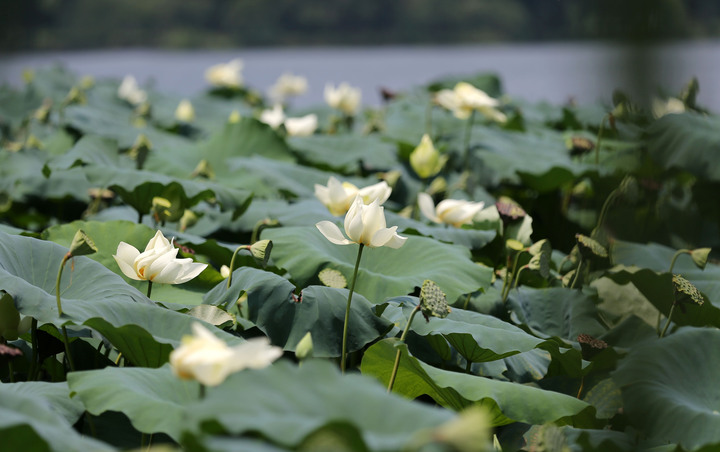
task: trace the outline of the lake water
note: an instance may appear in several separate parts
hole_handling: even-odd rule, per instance
[[[346,81],[363,89],[364,104],[377,105],[380,101],[379,88],[402,90],[447,75],[462,75],[491,70],[501,76],[505,91],[514,97],[531,101],[546,100],[559,104],[573,99],[579,102],[608,101],[614,88],[620,87],[646,97],[661,87],[674,94],[694,75],[700,80],[699,103],[720,112],[720,41],[696,41],[670,44],[643,50],[600,43],[563,43],[468,45],[464,46],[275,48],[214,51],[181,51],[133,49],[16,54],[0,57],[0,81],[19,85],[23,69],[42,67],[59,61],[78,74],[118,78],[131,73],[142,83],[153,80],[160,90],[191,96],[207,87],[203,73],[208,66],[240,57],[245,63],[244,76],[247,84],[264,92],[282,73],[288,71],[308,77],[310,92],[294,101],[297,107],[323,102],[322,94],[325,83]]]

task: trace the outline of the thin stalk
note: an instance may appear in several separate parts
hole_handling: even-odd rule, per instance
[[[579,389],[576,397],[577,399],[581,399],[581,395],[584,388],[584,374],[581,378],[581,381]]]
[[[234,268],[236,257],[238,253],[241,249],[250,249],[250,247],[246,245],[242,245],[238,247],[237,247],[232,256],[230,265],[229,270],[230,273],[227,279],[226,289],[229,289],[231,287],[232,275]]]
[[[465,133],[464,138],[464,147],[463,145],[464,157],[463,168],[468,170],[470,159],[470,143],[472,130],[472,126],[474,121],[475,113],[474,109],[471,114],[466,123]]]
[[[352,282],[350,287],[345,314],[343,331],[341,359],[341,372],[345,374],[346,365],[347,335],[349,319],[352,297],[357,279],[357,275],[364,245],[361,243],[359,246],[358,253],[354,269]]]
[[[37,325],[37,321],[34,317],[31,322],[31,332],[32,354],[32,360],[30,370],[28,376],[29,376],[28,381],[35,381],[39,370],[39,357],[38,348]]]
[[[463,310],[467,310],[468,305],[472,295],[472,293],[468,293],[462,308]]]
[[[206,394],[206,387],[205,385],[201,383],[199,386],[199,397],[201,400],[205,398]]]
[[[579,275],[582,270],[583,260],[582,261],[582,256],[580,256],[580,259],[574,275],[573,280],[570,286],[570,289],[574,289],[576,283],[577,283]]]
[[[515,254],[514,264],[513,265],[512,271],[510,275],[510,278],[503,294],[502,301],[504,303],[505,303],[508,296],[511,288],[511,284],[512,280],[515,276],[519,259],[519,257],[522,252],[523,251],[520,251]]]
[[[432,120],[433,102],[431,98],[426,107],[425,116],[425,132],[429,135],[433,134],[432,133]]]
[[[681,249],[676,251],[671,260],[670,266],[668,271],[671,275],[672,273],[677,259],[680,255],[689,253],[690,250],[685,249]],[[662,314],[659,310],[657,320],[656,329],[658,336],[660,333],[660,329]]]
[[[152,284],[153,284],[151,280],[148,280],[147,297],[148,298],[150,298],[152,290]]]
[[[519,283],[520,277],[522,271],[527,268],[527,264],[519,269],[517,275],[515,275],[515,278],[514,283],[512,288],[513,290],[517,288]]]
[[[617,194],[617,190],[613,190],[608,196],[605,201],[601,209],[595,229],[598,231],[604,222],[606,216],[610,206],[614,201]]]
[[[396,356],[392,372],[390,378],[387,391],[388,393],[392,391],[395,379],[399,368],[399,364],[401,356],[401,351],[397,350]],[[409,318],[405,328],[400,338],[400,342],[404,342],[407,335],[410,327],[415,315],[421,309],[421,305],[419,303],[413,310]]]
[[[466,364],[465,371],[467,374],[471,374],[472,372],[472,366],[473,362],[471,360],[467,359],[466,360]]]
[[[663,338],[666,333],[671,322],[671,320],[676,304],[677,303],[673,303],[670,311],[665,325],[661,333],[660,334],[659,338]]]
[[[8,362],[8,366],[9,378],[10,383],[15,383],[14,374],[14,367],[12,362],[14,358],[10,358]]]
[[[603,135],[604,129],[605,120],[606,120],[608,116],[607,115],[602,118],[599,128],[598,135],[596,142],[595,155],[595,165],[599,165],[599,153]]]
[[[65,263],[71,258],[72,258],[72,254],[69,252],[64,255],[57,275],[56,282],[56,299],[58,310],[58,317],[62,317],[63,312],[62,309],[60,293],[60,285],[63,271]],[[75,369],[70,350],[69,344],[69,340],[66,328],[64,325],[61,328],[63,334],[63,338],[65,347],[65,352],[69,367],[71,371],[75,371]]]

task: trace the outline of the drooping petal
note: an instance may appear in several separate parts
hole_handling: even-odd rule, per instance
[[[323,234],[323,236],[332,243],[339,245],[347,245],[353,243],[353,242],[345,238],[337,225],[329,221],[321,221],[316,224],[317,229]]]
[[[397,228],[396,226],[389,229],[393,229],[393,234],[389,241],[385,243],[384,247],[385,246],[395,249],[397,249],[404,245],[407,239],[407,237],[400,236],[395,232]]]
[[[436,215],[436,211],[434,203],[431,196],[426,193],[422,192],[418,194],[418,205],[420,209],[424,216],[432,221],[437,223],[441,223],[440,218]]]
[[[270,340],[265,336],[249,339],[244,343],[231,348],[234,356],[231,362],[231,367],[233,372],[248,368],[253,369],[260,369],[266,367],[283,355],[282,348],[270,345]]]
[[[142,280],[137,274],[133,265],[136,258],[140,253],[136,248],[124,242],[120,242],[117,249],[116,255],[112,255],[122,272],[128,277],[135,280]]]
[[[181,266],[181,270],[175,280],[174,284],[181,284],[191,280],[198,276],[207,266],[207,264],[193,262],[192,259],[187,259],[188,262],[184,262]]]

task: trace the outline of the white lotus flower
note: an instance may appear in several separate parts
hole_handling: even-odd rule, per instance
[[[349,239],[345,238],[337,225],[329,221],[322,221],[316,224],[317,229],[331,242],[340,245],[346,245],[356,243],[371,247],[387,246],[396,249],[401,247],[408,238],[400,236],[396,233],[397,226],[387,228],[383,208],[376,199],[369,205],[364,204],[362,198],[358,195],[345,216],[344,225],[345,232]]]
[[[216,386],[222,383],[230,374],[247,368],[256,369],[267,367],[282,355],[282,348],[270,345],[267,337],[262,337],[250,339],[244,343],[231,347],[208,330],[199,323],[192,323],[193,335],[183,337],[181,345],[170,353],[169,361],[174,374],[183,379],[193,379],[207,386]]]
[[[411,166],[418,176],[424,179],[435,175],[441,171],[447,160],[447,156],[441,155],[435,148],[431,139],[428,134],[424,134],[419,145],[411,152],[409,159]]]
[[[464,224],[471,224],[475,216],[484,208],[484,202],[473,202],[462,200],[446,199],[442,201],[435,206],[431,196],[426,193],[422,192],[418,194],[418,204],[421,211],[427,218],[436,223],[444,223],[459,227]]]
[[[331,175],[326,186],[315,184],[315,196],[330,210],[331,214],[336,216],[343,215],[347,212],[356,196],[360,195],[364,203],[368,204],[375,200],[382,204],[388,199],[392,191],[387,182],[383,181],[361,189],[358,189],[355,185],[348,182],[341,182]]]
[[[359,88],[355,88],[344,82],[336,87],[330,84],[325,85],[324,96],[325,100],[330,107],[337,109],[348,115],[354,115],[360,105],[361,97],[361,92]]]
[[[193,122],[195,118],[195,112],[191,102],[186,99],[182,99],[178,105],[174,113],[176,120],[187,123]]]
[[[131,75],[126,75],[123,79],[118,88],[117,94],[119,98],[124,100],[135,106],[142,104],[147,100],[147,94],[144,90],[140,89],[136,79]]]
[[[671,97],[666,100],[659,99],[657,98],[653,98],[651,107],[654,118],[659,118],[668,114],[677,114],[685,112],[686,110],[684,102],[677,98]]]
[[[444,89],[435,94],[435,100],[438,104],[451,111],[459,119],[468,119],[473,111],[478,111],[482,114],[491,119],[500,122],[505,122],[507,119],[505,115],[495,108],[499,106],[499,101],[491,97],[484,92],[465,82],[459,82],[452,90]]]
[[[281,75],[273,86],[268,90],[269,97],[275,102],[282,103],[288,97],[302,95],[308,90],[308,82],[306,78],[302,76],[298,76],[290,73],[286,73]]]
[[[282,106],[279,104],[275,104],[272,109],[267,109],[262,112],[259,119],[262,122],[268,125],[274,129],[277,129],[285,120],[285,115]]]
[[[212,85],[217,87],[232,88],[240,88],[243,84],[243,79],[242,75],[243,63],[241,59],[234,59],[227,63],[223,63],[212,66],[206,70],[205,75],[206,80]]]
[[[206,268],[208,264],[196,263],[190,258],[176,258],[178,251],[164,236],[160,230],[155,235],[146,246],[145,251],[141,253],[134,247],[124,242],[119,243],[116,255],[113,256],[121,270],[128,277],[135,280],[145,280],[157,283],[180,284],[188,281],[196,277]]]
[[[293,136],[308,136],[314,133],[318,126],[318,119],[316,114],[310,114],[305,116],[293,118],[287,118],[284,123],[288,135]]]

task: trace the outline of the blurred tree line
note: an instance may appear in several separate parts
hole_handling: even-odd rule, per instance
[[[138,46],[147,47],[192,48],[255,46],[409,44],[474,43],[478,42],[600,39],[678,39],[720,36],[720,2],[713,0],[352,0],[182,0],[0,0],[0,49],[10,50],[93,48]]]

